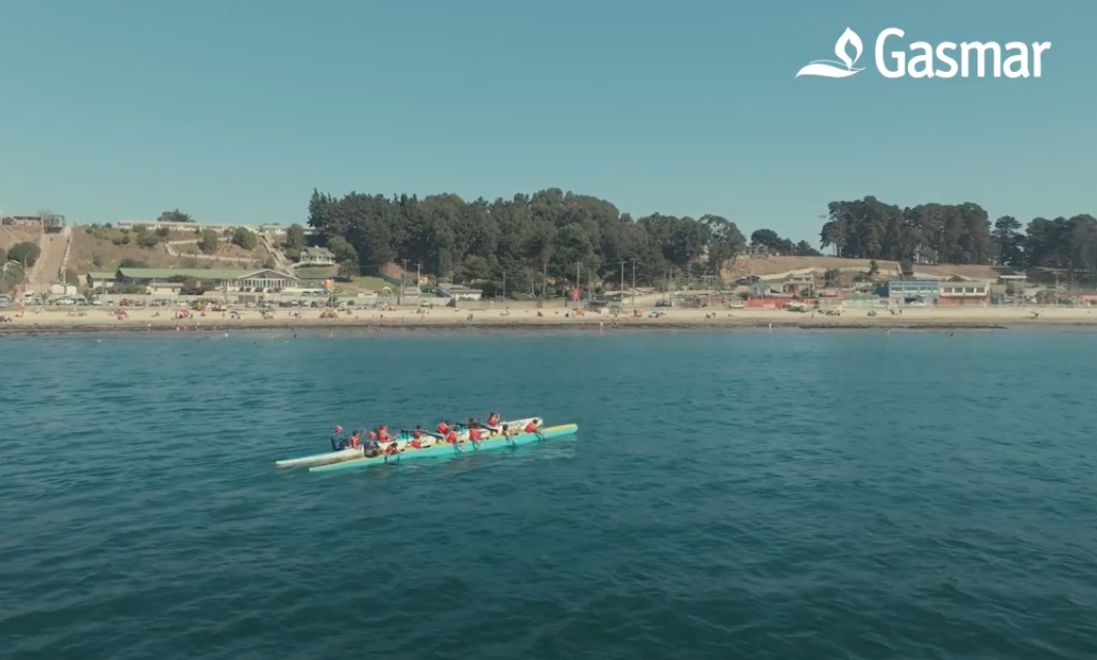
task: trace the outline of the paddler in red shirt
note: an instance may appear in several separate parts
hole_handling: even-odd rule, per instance
[[[445,441],[450,444],[456,444],[458,436],[456,430],[453,428],[448,428],[445,435]]]
[[[486,426],[494,428],[498,426],[498,425],[501,420],[500,416],[498,412],[491,412],[487,418],[486,422]]]
[[[437,427],[437,431],[440,436],[445,436],[449,428],[449,422],[450,421],[446,420],[439,423]]]
[[[533,433],[537,431],[540,426],[540,420],[535,418],[526,424],[523,430],[524,433]]]
[[[468,433],[468,439],[474,443],[478,443],[481,439],[481,432],[477,424],[470,427]]]
[[[420,425],[416,425],[412,432],[412,437],[409,443],[410,447],[419,448],[421,447],[422,430]]]
[[[354,448],[359,448],[360,446],[359,438],[360,434],[360,430],[355,430],[351,435],[348,441],[349,447]]]
[[[392,437],[387,430],[387,425],[382,424],[378,427],[377,436],[378,442],[383,443],[387,443],[392,441]]]

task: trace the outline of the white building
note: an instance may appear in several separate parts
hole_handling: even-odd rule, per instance
[[[326,248],[320,247],[309,247],[300,251],[299,264],[303,266],[334,266],[336,262],[334,254]]]

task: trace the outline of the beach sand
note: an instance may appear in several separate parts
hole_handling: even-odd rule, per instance
[[[225,313],[194,314],[189,320],[174,319],[171,308],[129,309],[129,319],[118,320],[111,308],[82,308],[83,316],[69,309],[7,310],[3,314],[13,317],[12,322],[0,324],[0,334],[16,332],[117,331],[313,328],[455,329],[474,328],[497,329],[575,329],[612,330],[616,320],[618,329],[663,329],[769,327],[793,327],[809,329],[915,328],[982,329],[1022,326],[1097,326],[1097,308],[1028,307],[908,308],[894,315],[886,309],[876,309],[876,316],[869,316],[867,309],[844,311],[841,316],[760,309],[660,309],[666,313],[654,319],[650,307],[640,308],[641,316],[633,317],[633,308],[625,308],[616,318],[608,312],[574,315],[560,305],[539,310],[533,305],[511,304],[508,308],[479,302],[457,309],[440,307],[420,311],[410,307],[393,311],[363,310],[340,313],[339,319],[320,319],[320,309],[300,310],[301,318],[294,318],[292,310],[276,309],[273,319],[264,320],[258,310],[241,310],[238,320]]]

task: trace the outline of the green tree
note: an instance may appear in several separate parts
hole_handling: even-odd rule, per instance
[[[258,243],[257,235],[253,232],[243,227],[236,227],[233,232],[231,240],[233,244],[250,251],[255,249]]]
[[[156,247],[160,241],[160,237],[155,233],[145,231],[147,232],[140,232],[136,242],[139,247],[149,249]]]
[[[357,262],[353,260],[345,260],[338,263],[338,277],[348,281],[360,275],[360,269]]]
[[[148,268],[149,266],[146,262],[129,258],[125,258],[120,261],[118,268],[134,268],[138,269],[143,268]]]
[[[7,250],[0,245],[0,268],[7,262]]]
[[[37,261],[40,255],[41,251],[40,247],[35,243],[29,242],[20,242],[11,247],[8,251],[7,259],[26,265],[28,268],[34,265]]]
[[[354,247],[344,238],[340,236],[336,236],[328,240],[328,248],[333,254],[337,263],[358,263],[358,254]]]
[[[294,223],[287,228],[286,239],[284,245],[285,250],[296,258],[302,249],[306,246],[304,228],[299,224]]]
[[[188,223],[195,222],[193,218],[188,214],[183,212],[177,208],[173,210],[163,213],[158,220],[163,222],[182,223]]]
[[[200,251],[206,254],[213,254],[217,252],[220,241],[216,231],[209,229],[202,229],[200,235],[201,237],[198,243],[198,247]]]

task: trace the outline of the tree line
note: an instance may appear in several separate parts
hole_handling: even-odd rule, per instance
[[[1097,219],[1087,214],[1051,219],[1040,217],[1031,220],[1024,226],[1013,216],[1002,216],[992,223],[986,211],[979,204],[967,203],[955,205],[931,203],[902,208],[869,196],[861,200],[832,202],[828,205],[829,215],[820,232],[821,246],[833,248],[837,256],[866,259],[882,259],[931,264],[937,263],[1002,265],[1020,269],[1045,267],[1097,274]]]
[[[335,254],[345,276],[371,270],[386,263],[406,261],[410,270],[419,265],[425,273],[460,280],[511,278],[516,284],[528,280],[532,292],[537,281],[574,281],[577,269],[585,282],[591,273],[601,280],[620,280],[622,264],[626,283],[635,264],[637,282],[650,284],[668,277],[719,275],[751,246],[782,255],[813,256],[822,254],[806,241],[795,242],[770,229],[756,229],[748,240],[735,222],[711,213],[696,218],[656,213],[635,219],[606,200],[552,188],[507,199],[465,201],[453,194],[384,196],[353,192],[340,198],[314,190],[309,205],[308,223]],[[1033,219],[1025,225],[1010,215],[993,221],[978,203],[949,204],[929,203],[903,208],[870,196],[860,200],[831,202],[820,235],[820,247],[840,257],[928,264],[940,263],[1002,265],[1021,269],[1045,267],[1090,273],[1097,279],[1097,219],[1090,215]],[[288,243],[294,251],[304,246],[305,238],[299,226],[291,229]]]
[[[634,272],[637,283],[651,283],[670,277],[718,276],[749,244],[735,222],[714,214],[694,217],[653,214],[635,219],[604,199],[552,189],[491,201],[480,198],[468,203],[455,194],[382,196],[353,192],[340,198],[314,190],[310,201],[308,223],[339,261],[341,275],[368,272],[390,262],[405,262],[409,270],[420,268],[426,274],[463,281],[507,278],[516,289],[525,285],[531,293],[542,291],[546,282],[604,280],[631,282]],[[750,244],[789,254],[820,254],[805,242],[795,243],[768,229],[753,233]],[[305,244],[300,230],[291,227],[287,243],[292,252]]]

